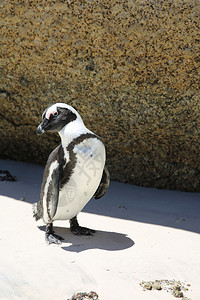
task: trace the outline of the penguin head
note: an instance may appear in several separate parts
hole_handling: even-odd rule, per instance
[[[78,120],[82,122],[82,120],[80,116],[76,110],[72,107],[64,103],[56,103],[47,108],[43,113],[42,117],[42,121],[40,125],[38,126],[37,131],[38,134],[42,134],[46,131],[53,132],[59,132],[64,126],[73,121]]]

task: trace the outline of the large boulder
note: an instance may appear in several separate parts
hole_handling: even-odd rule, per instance
[[[108,0],[99,1],[81,0],[70,0],[66,1],[52,0],[31,1],[25,0],[15,1],[8,0],[0,2],[1,44],[0,72],[0,157],[44,164],[50,152],[60,142],[56,134],[47,134],[41,137],[36,135],[36,128],[40,122],[42,112],[48,105],[59,101],[72,105],[78,110],[88,127],[103,138],[107,148],[108,165],[113,179],[146,186],[193,191],[200,191],[199,140],[200,128],[199,63],[199,22],[200,5],[198,1],[186,0],[147,1],[137,0],[124,0],[120,1]]]

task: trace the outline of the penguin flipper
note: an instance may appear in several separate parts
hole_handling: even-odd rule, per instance
[[[64,155],[63,150],[61,145],[60,145],[52,151],[48,158],[44,173],[42,191],[43,189],[43,195],[41,195],[41,198],[45,197],[44,196],[44,190],[47,190],[46,195],[48,201],[46,201],[47,205],[48,205],[47,209],[48,211],[49,219],[52,220],[56,213],[59,198],[59,194],[60,184],[62,172],[64,161]],[[51,180],[49,181],[48,179],[50,175]]]
[[[108,188],[110,183],[110,175],[108,170],[106,166],[105,165],[102,176],[101,181],[93,197],[95,198],[93,199],[98,199],[104,196],[107,191]]]

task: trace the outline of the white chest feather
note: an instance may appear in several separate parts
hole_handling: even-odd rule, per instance
[[[66,183],[60,191],[58,205],[56,213],[53,219],[56,220],[69,219],[73,217],[78,214],[92,197],[96,191],[98,187],[101,180],[104,167],[105,163],[105,148],[103,144],[99,139],[95,138],[89,138],[80,143],[74,147],[73,152],[73,156],[76,163],[68,182]]]

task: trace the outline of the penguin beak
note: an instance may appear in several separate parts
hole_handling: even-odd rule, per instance
[[[47,128],[49,124],[49,120],[47,120],[46,117],[38,127],[37,130],[37,134],[40,135],[44,133],[46,128]]]
[[[44,133],[44,128],[43,130],[41,125],[42,124],[40,124],[37,129],[37,134],[40,135]]]

